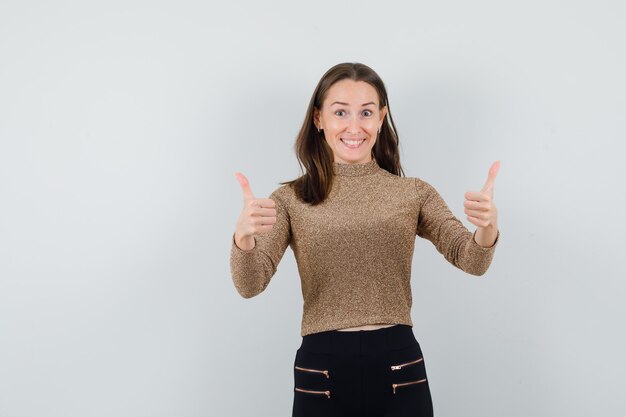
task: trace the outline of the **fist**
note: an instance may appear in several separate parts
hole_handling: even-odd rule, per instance
[[[243,195],[243,208],[236,225],[235,240],[238,246],[243,249],[250,249],[255,246],[253,236],[271,231],[276,221],[276,208],[274,200],[267,198],[255,198],[250,187],[249,182],[245,176],[241,173],[237,172],[235,175],[241,187]]]
[[[493,200],[494,186],[494,182],[500,166],[500,161],[495,161],[490,168],[487,181],[480,192],[473,192],[469,191],[465,193],[464,211],[467,216],[468,221],[480,228],[492,227],[497,229],[497,210]]]

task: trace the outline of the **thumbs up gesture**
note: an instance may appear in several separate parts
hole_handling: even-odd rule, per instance
[[[477,238],[478,243],[481,243],[478,235],[485,236],[486,232],[482,231],[490,228],[491,232],[486,234],[493,237],[493,239],[484,239],[491,241],[495,240],[497,229],[497,210],[493,200],[494,184],[495,179],[500,166],[500,160],[493,163],[490,167],[487,180],[481,191],[477,192],[469,191],[465,193],[464,211],[469,221],[478,227]],[[491,246],[489,245],[480,245],[483,246]]]
[[[237,172],[235,175],[241,187],[243,195],[243,209],[237,222],[235,234],[235,242],[240,249],[245,250],[249,250],[255,247],[255,243],[253,236],[271,231],[276,221],[276,211],[274,199],[266,198],[256,198],[253,194],[247,178],[241,173]]]

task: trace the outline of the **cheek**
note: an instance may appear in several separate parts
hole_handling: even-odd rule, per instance
[[[327,127],[329,130],[330,131],[334,132],[339,131],[343,129],[343,124],[341,121],[335,120],[330,121],[332,122],[327,123]]]
[[[376,121],[374,120],[370,120],[364,124],[364,127],[369,131],[373,132],[377,132],[378,128],[378,125]]]

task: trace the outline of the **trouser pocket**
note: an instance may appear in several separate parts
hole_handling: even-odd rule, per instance
[[[394,412],[392,415],[409,415],[432,416],[433,411],[432,402],[425,365],[424,358],[419,344],[413,344],[409,346],[387,352],[387,373],[390,386],[391,396],[391,407]]]
[[[308,416],[312,417],[316,416],[329,415],[331,404],[333,401],[333,378],[334,374],[331,364],[330,355],[305,351],[298,349],[294,363],[294,393],[293,416],[303,417]]]

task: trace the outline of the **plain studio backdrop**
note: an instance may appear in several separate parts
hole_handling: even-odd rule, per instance
[[[24,2],[2,0],[0,14],[0,417],[289,416],[293,399],[293,361],[301,340],[302,293],[293,252],[288,248],[267,290],[252,299],[243,299],[234,289],[229,268],[230,243],[244,200],[234,172],[247,174],[256,197],[266,197],[283,182],[301,174],[292,148],[315,85],[326,70],[339,62],[363,62],[377,71],[386,84],[400,139],[400,156],[407,175],[430,181],[469,230],[476,230],[463,213],[464,192],[481,190],[492,162],[501,160],[494,193],[502,239],[490,268],[482,278],[468,275],[450,265],[429,241],[416,237],[412,279],[414,332],[424,352],[437,417],[625,416],[624,378],[626,363],[624,238],[626,107],[626,4],[622,1],[452,1],[430,2],[316,1],[255,1],[222,3],[179,1]]]

